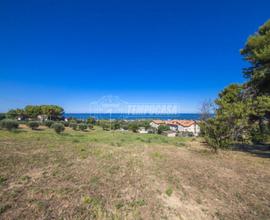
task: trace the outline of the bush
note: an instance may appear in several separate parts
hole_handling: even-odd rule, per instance
[[[54,129],[57,134],[59,134],[65,130],[65,128],[63,124],[61,123],[54,123],[52,126],[53,130]]]
[[[91,117],[87,119],[87,124],[95,125],[96,123],[96,122],[95,118],[91,118]]]
[[[2,120],[6,118],[6,114],[4,113],[0,113],[0,120]]]
[[[70,124],[68,121],[64,121],[62,122],[65,127],[69,127],[69,123]]]
[[[74,130],[78,129],[77,128],[77,123],[70,123],[69,126],[70,127]]]
[[[46,120],[44,123],[44,125],[48,127],[49,128],[53,125],[54,121],[50,120]]]
[[[88,127],[89,129],[93,129],[93,125],[91,124],[89,124]]]
[[[37,121],[29,121],[27,125],[29,126],[27,127],[29,127],[33,130],[38,128],[39,126],[39,122]]]
[[[170,127],[165,125],[160,125],[158,128],[158,129],[157,133],[160,134],[161,134],[165,131],[171,130],[170,129]]]
[[[86,125],[88,124],[82,124],[84,123],[80,124],[79,124],[78,128],[79,126],[79,130],[84,131],[86,130],[88,126]]]
[[[10,119],[3,119],[2,121],[1,119],[0,126],[0,127],[6,129],[10,131],[10,130],[17,129],[19,125],[18,121]]]
[[[212,118],[200,123],[200,127],[203,134],[203,136],[210,147],[212,149],[213,149],[216,153],[219,148],[228,148],[233,142],[232,138],[231,137],[231,130],[227,125],[226,127],[226,122],[217,120],[218,119]]]
[[[139,128],[139,126],[135,120],[134,122],[130,122],[128,126],[128,129],[134,132],[137,132]]]

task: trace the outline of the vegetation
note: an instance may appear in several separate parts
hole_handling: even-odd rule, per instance
[[[270,209],[269,202],[270,194],[269,187],[270,171],[269,150],[263,150],[250,153],[246,153],[235,151],[221,151],[218,155],[214,155],[199,142],[200,138],[179,137],[171,138],[156,134],[139,134],[128,131],[124,132],[115,131],[107,132],[97,125],[92,132],[78,132],[66,127],[64,135],[58,135],[51,129],[45,127],[38,131],[33,131],[24,125],[20,125],[20,130],[16,132],[9,132],[5,130],[0,130],[0,219],[38,219],[42,216],[52,219],[270,219]],[[258,188],[258,179],[260,183]]]
[[[19,124],[16,120],[8,119],[4,119],[0,121],[0,127],[4,129],[6,129],[10,131],[18,128]]]
[[[64,125],[61,123],[54,123],[52,126],[52,127],[55,131],[58,135],[59,134],[62,133],[65,129]]]
[[[270,133],[270,20],[259,28],[258,32],[249,38],[245,46],[241,51],[241,53],[244,57],[252,65],[248,68],[244,69],[244,74],[248,80],[245,84],[234,84],[230,85],[221,92],[215,102],[216,106],[215,117],[211,119],[203,119],[201,126],[202,133],[210,146],[215,150],[228,147],[235,143],[247,143],[251,142],[256,143],[266,143]]]
[[[0,120],[2,120],[6,118],[6,114],[4,113],[0,113]]]
[[[7,118],[14,119],[20,118],[23,119],[36,119],[39,117],[37,116],[42,116],[42,119],[58,120],[62,118],[63,116],[64,111],[62,107],[55,105],[28,105],[23,109],[12,109],[7,112],[6,115]]]
[[[78,125],[79,130],[83,131],[87,130],[88,125],[84,123],[82,123]]]
[[[29,121],[27,125],[33,130],[37,129],[39,126],[40,125],[38,121]]]
[[[165,125],[160,125],[158,128],[157,133],[160,134],[161,134],[166,131],[170,130],[169,126]]]
[[[46,120],[44,123],[44,125],[48,127],[49,128],[53,125],[54,121],[50,120]]]
[[[87,124],[95,125],[96,123],[96,119],[91,117],[86,120]]]
[[[77,130],[78,125],[76,124],[78,123],[73,123],[75,122],[69,124],[69,125],[73,130]]]

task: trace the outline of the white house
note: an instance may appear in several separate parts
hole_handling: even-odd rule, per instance
[[[181,132],[190,132],[194,134],[197,137],[200,132],[200,128],[196,121],[192,120],[178,120],[178,131]]]
[[[161,125],[165,125],[165,121],[159,120],[153,120],[150,124],[150,126],[156,129],[159,129],[157,128]]]
[[[198,135],[200,132],[200,128],[197,122],[193,120],[170,120],[166,121],[160,120],[154,120],[149,124],[153,127],[157,129],[160,125],[165,125],[169,126],[171,131],[176,132],[189,132],[193,133],[194,136],[198,136]]]

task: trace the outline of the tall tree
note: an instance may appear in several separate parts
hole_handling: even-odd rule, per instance
[[[256,95],[270,95],[270,19],[265,24],[261,26],[257,32],[253,35],[249,37],[244,47],[241,51],[241,53],[244,57],[248,62],[252,65],[244,70],[244,74],[249,80],[247,84],[252,87],[252,93]]]

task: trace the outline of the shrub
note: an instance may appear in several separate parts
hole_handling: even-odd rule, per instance
[[[102,123],[101,126],[103,130],[108,131],[110,130],[110,124],[106,123]]]
[[[46,120],[44,123],[45,126],[49,127],[49,128],[53,125],[54,121],[50,120]]]
[[[5,113],[0,113],[0,120],[2,120],[6,118],[6,117]]]
[[[29,127],[33,130],[38,128],[39,126],[39,122],[37,121],[29,121],[27,125],[29,126],[27,127]]]
[[[16,120],[8,119],[3,119],[2,121],[1,119],[0,126],[0,127],[6,129],[10,131],[10,130],[17,129],[19,125],[19,124]]]
[[[69,123],[70,124],[68,121],[64,121],[62,122],[65,127],[69,127]]]
[[[70,127],[74,130],[78,129],[77,128],[77,123],[70,123],[69,126]]]
[[[170,130],[169,126],[164,125],[160,125],[158,128],[158,132],[157,130],[158,134],[162,134],[165,130],[166,131]]]
[[[89,129],[93,129],[93,125],[91,124],[89,124],[88,127]]]
[[[91,118],[91,117],[87,119],[87,124],[95,125],[96,123],[96,122],[95,118]]]
[[[59,134],[65,130],[65,128],[63,124],[61,123],[54,123],[52,126],[53,130],[54,129],[57,134]]]
[[[82,124],[84,123],[80,124],[79,124],[78,128],[79,126],[79,130],[84,131],[86,130],[88,126],[86,125],[88,124]]]
[[[131,122],[128,127],[129,129],[130,130],[134,132],[137,132],[139,128],[138,124],[135,122]]]
[[[231,130],[227,125],[226,127],[226,122],[223,122],[218,120],[214,118],[211,118],[206,121],[201,123],[200,125],[201,129],[203,132],[203,137],[210,147],[212,149],[213,149],[216,153],[219,148],[228,148],[232,143],[233,142],[231,136]]]

